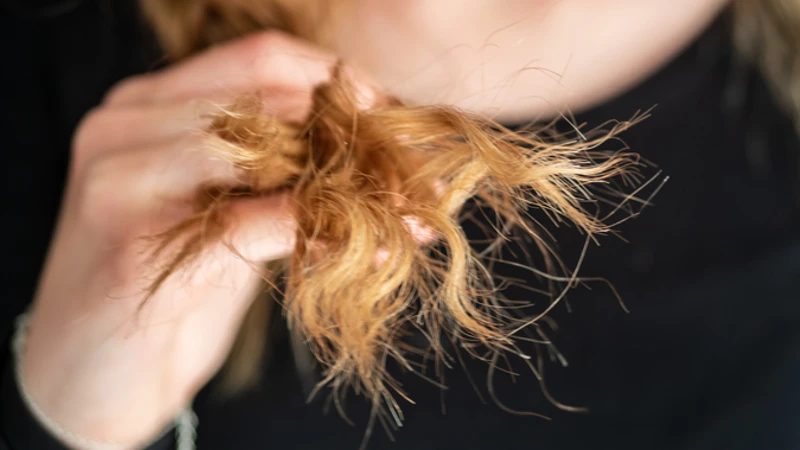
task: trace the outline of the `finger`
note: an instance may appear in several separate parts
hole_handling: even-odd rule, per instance
[[[220,91],[232,94],[278,87],[284,90],[304,92],[309,95],[313,87],[328,80],[336,57],[305,42],[282,33],[270,31],[261,33],[218,46],[163,71],[134,78],[122,83],[107,96],[104,104],[113,105],[152,103],[203,96]]]
[[[258,198],[253,198],[236,200],[231,204],[226,216],[231,226],[226,239],[223,242],[228,252],[249,261],[258,262],[270,261],[287,257],[293,251],[296,237],[296,222],[294,218],[294,210],[289,195],[280,193]]]
[[[157,145],[162,142],[172,140],[189,133],[202,133],[216,116],[227,113],[229,106],[237,99],[226,93],[216,92],[203,99],[184,100],[158,105],[124,105],[120,107],[103,107],[89,113],[83,120],[73,139],[73,164],[80,165],[103,153],[112,153],[124,148],[132,149]],[[311,105],[311,97],[294,95],[281,91],[261,91],[263,114],[289,122],[299,122],[304,119]]]
[[[84,167],[76,167],[73,172],[73,176],[86,180],[82,184],[87,186],[83,189],[90,194],[98,194],[101,198],[111,196],[124,203],[127,207],[148,210],[159,207],[165,203],[181,202],[194,198],[198,187],[203,185],[226,186],[236,186],[244,184],[243,172],[221,158],[215,157],[212,152],[207,150],[208,143],[204,136],[198,134],[178,137],[150,147],[131,149],[124,148],[114,152],[106,153],[87,162]],[[91,199],[98,195],[90,195]]]
[[[406,230],[411,236],[414,242],[418,245],[426,245],[435,241],[437,237],[436,232],[421,222],[417,217],[405,216],[403,219],[403,223]],[[375,266],[379,267],[389,261],[391,254],[389,250],[385,248],[380,248],[375,255]]]
[[[211,100],[192,100],[162,104],[157,107],[138,105],[125,106],[118,108],[100,108],[89,113],[83,120],[73,139],[73,147],[76,159],[90,159],[102,152],[114,152],[124,148],[133,148],[151,146],[187,133],[204,129],[210,121],[211,114],[219,111],[220,105]]]

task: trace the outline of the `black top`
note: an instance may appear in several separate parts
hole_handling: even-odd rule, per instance
[[[626,241],[609,235],[590,247],[581,274],[610,278],[631,311],[625,314],[608,288],[598,283],[571,292],[567,303],[551,313],[559,331],[545,329],[569,367],[551,361],[545,364],[547,387],[556,401],[590,408],[588,413],[565,412],[548,403],[536,381],[519,361],[511,361],[518,378],[496,370],[493,383],[496,399],[509,408],[544,413],[551,421],[504,412],[488,394],[486,363],[470,361],[445,372],[446,392],[415,375],[396,373],[417,404],[404,406],[406,421],[391,443],[379,423],[368,444],[371,449],[732,449],[800,449],[800,226],[800,190],[798,184],[800,144],[790,121],[780,112],[757,71],[733,56],[726,19],[722,17],[706,34],[660,72],[626,94],[577,118],[595,126],[609,119],[626,119],[657,104],[652,117],[624,134],[625,142],[671,177],[649,208],[619,228]],[[65,177],[69,138],[77,122],[115,80],[156,66],[131,1],[95,2],[87,0],[77,7],[41,17],[19,9],[0,9],[0,40],[6,68],[0,71],[1,134],[3,138],[6,257],[15,263],[3,271],[2,331],[9,336],[11,320],[29,304],[51,232]],[[332,410],[325,414],[325,396],[307,405],[307,389],[297,372],[283,327],[275,325],[265,378],[259,387],[227,401],[216,395],[214,380],[194,403],[200,419],[198,449],[357,449],[365,432],[369,410],[363,401],[351,396],[346,409],[356,426],[350,426]],[[10,357],[5,354],[0,431],[8,449],[61,449],[25,411],[11,377]],[[562,257],[570,265],[577,261],[584,239],[572,228],[555,229]],[[497,269],[503,275],[539,282],[520,269],[504,266]],[[533,294],[522,287],[509,287],[505,296],[524,300]],[[169,435],[157,447],[166,450],[174,445]]]

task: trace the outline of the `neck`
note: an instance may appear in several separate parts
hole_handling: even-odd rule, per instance
[[[618,95],[658,70],[694,40],[720,12],[728,0],[619,0],[599,2],[595,0],[414,0],[395,1],[375,0],[350,0],[347,13],[336,16],[346,18],[332,26],[332,47],[350,63],[369,73],[384,87],[407,102],[415,104],[442,103],[451,104],[507,122],[548,118],[567,111],[579,112]]]

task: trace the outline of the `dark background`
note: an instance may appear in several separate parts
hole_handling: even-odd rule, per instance
[[[458,369],[448,374],[447,415],[441,415],[440,394],[432,385],[409,376],[403,378],[420,404],[407,407],[408,420],[395,448],[521,448],[597,448],[800,449],[800,213],[797,178],[799,144],[789,119],[778,109],[756,70],[736,58],[730,48],[725,19],[721,19],[703,38],[660,73],[617,100],[581,115],[580,119],[596,126],[610,118],[623,119],[657,104],[653,117],[627,133],[624,140],[671,177],[651,208],[619,229],[628,242],[612,237],[603,238],[599,247],[592,246],[581,273],[613,280],[632,313],[624,313],[609,290],[600,284],[569,295],[572,312],[560,307],[552,314],[561,329],[553,338],[571,366],[548,365],[549,389],[562,402],[591,406],[591,415],[561,412],[545,401],[530,376],[517,384],[498,374],[498,396],[512,408],[543,412],[555,418],[550,422],[510,415],[480,400]],[[100,101],[104,92],[118,79],[156,67],[163,61],[130,0],[67,2],[0,1],[0,148],[3,160],[3,276],[0,314],[4,335],[8,335],[12,319],[30,303],[57,212],[68,162],[70,137],[83,114]],[[278,333],[265,387],[223,403],[207,388],[196,402],[201,419],[200,448],[357,448],[365,421],[351,429],[333,413],[323,416],[320,401],[308,407],[283,336]],[[572,228],[555,230],[565,261],[575,262],[584,241]],[[470,365],[480,386],[485,386],[486,369]],[[504,275],[518,278],[530,276],[510,267],[497,269]],[[386,448],[386,436],[378,429],[372,448]],[[522,299],[526,291],[510,289],[507,296]],[[363,408],[355,405],[354,417],[364,419]]]

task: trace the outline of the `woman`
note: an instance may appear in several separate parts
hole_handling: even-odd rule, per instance
[[[353,426],[337,414],[323,415],[325,396],[305,406],[316,372],[296,340],[286,336],[277,315],[270,329],[270,355],[259,386],[223,401],[213,387],[199,392],[223,365],[258,287],[258,275],[246,261],[268,261],[285,256],[293,245],[291,205],[279,196],[242,200],[231,213],[239,226],[231,238],[244,260],[221,244],[193,267],[190,277],[171,277],[145,304],[146,266],[138,238],[164,230],[192,213],[179,205],[203,183],[238,179],[231,166],[198,150],[204,143],[193,130],[208,126],[200,114],[243,93],[261,90],[268,110],[285,121],[307,116],[314,87],[329,80],[337,57],[350,65],[357,86],[380,86],[412,104],[448,103],[512,124],[548,120],[566,111],[580,113],[576,122],[597,126],[656,106],[651,117],[623,133],[624,141],[671,177],[650,208],[618,229],[628,242],[607,237],[582,260],[581,274],[610,279],[632,312],[626,315],[603,283],[569,292],[569,302],[550,312],[558,331],[545,328],[546,386],[541,388],[519,359],[488,372],[486,362],[453,360],[453,370],[441,370],[445,391],[419,375],[388,366],[417,404],[404,406],[404,429],[378,421],[367,445],[386,449],[390,432],[397,448],[753,448],[797,448],[798,391],[791,382],[800,374],[797,291],[800,286],[800,211],[797,200],[797,139],[793,125],[791,77],[767,71],[779,89],[769,90],[755,63],[734,52],[731,36],[738,31],[744,48],[753,36],[771,36],[791,20],[773,19],[756,5],[722,1],[403,2],[355,1],[328,9],[314,2],[283,2],[283,27],[301,37],[275,31],[239,37],[240,31],[259,28],[257,2],[233,1],[192,32],[191,8],[170,16],[170,2],[146,2],[164,48],[182,62],[118,83],[76,129],[61,213],[36,295],[25,295],[24,274],[37,270],[34,262],[21,264],[7,284],[9,301],[24,303],[35,298],[16,362],[9,353],[3,390],[2,431],[8,448],[173,448],[188,441],[185,424],[169,430],[192,401],[199,418],[199,448],[357,448],[371,422],[371,407],[353,395],[343,409]],[[13,110],[34,116],[27,120],[10,115],[8,149],[17,173],[8,174],[12,205],[26,205],[11,234],[45,240],[47,220],[34,216],[30,204],[56,206],[20,188],[32,177],[43,178],[39,195],[53,200],[67,156],[55,156],[62,166],[51,169],[35,151],[52,151],[96,102],[111,78],[151,67],[155,59],[131,68],[148,43],[135,32],[133,6],[88,2],[43,10],[57,13],[44,20],[20,2],[9,2],[5,42],[26,41],[50,53],[9,49],[18,68],[3,85]],[[528,272],[510,265],[496,268],[505,277],[527,282],[502,292],[509,299],[530,299],[530,288],[541,287]],[[585,241],[576,231],[559,229],[556,238],[562,259],[574,266]],[[35,76],[57,76],[55,82],[23,80],[21,64],[39,65],[43,55],[49,63]],[[755,57],[796,56],[767,38],[768,45],[754,48]],[[59,117],[34,112],[43,86],[54,91],[38,104],[57,102]],[[84,69],[78,64],[104,57],[104,63]],[[550,422],[512,411],[543,413]],[[10,254],[28,255],[27,246]]]

